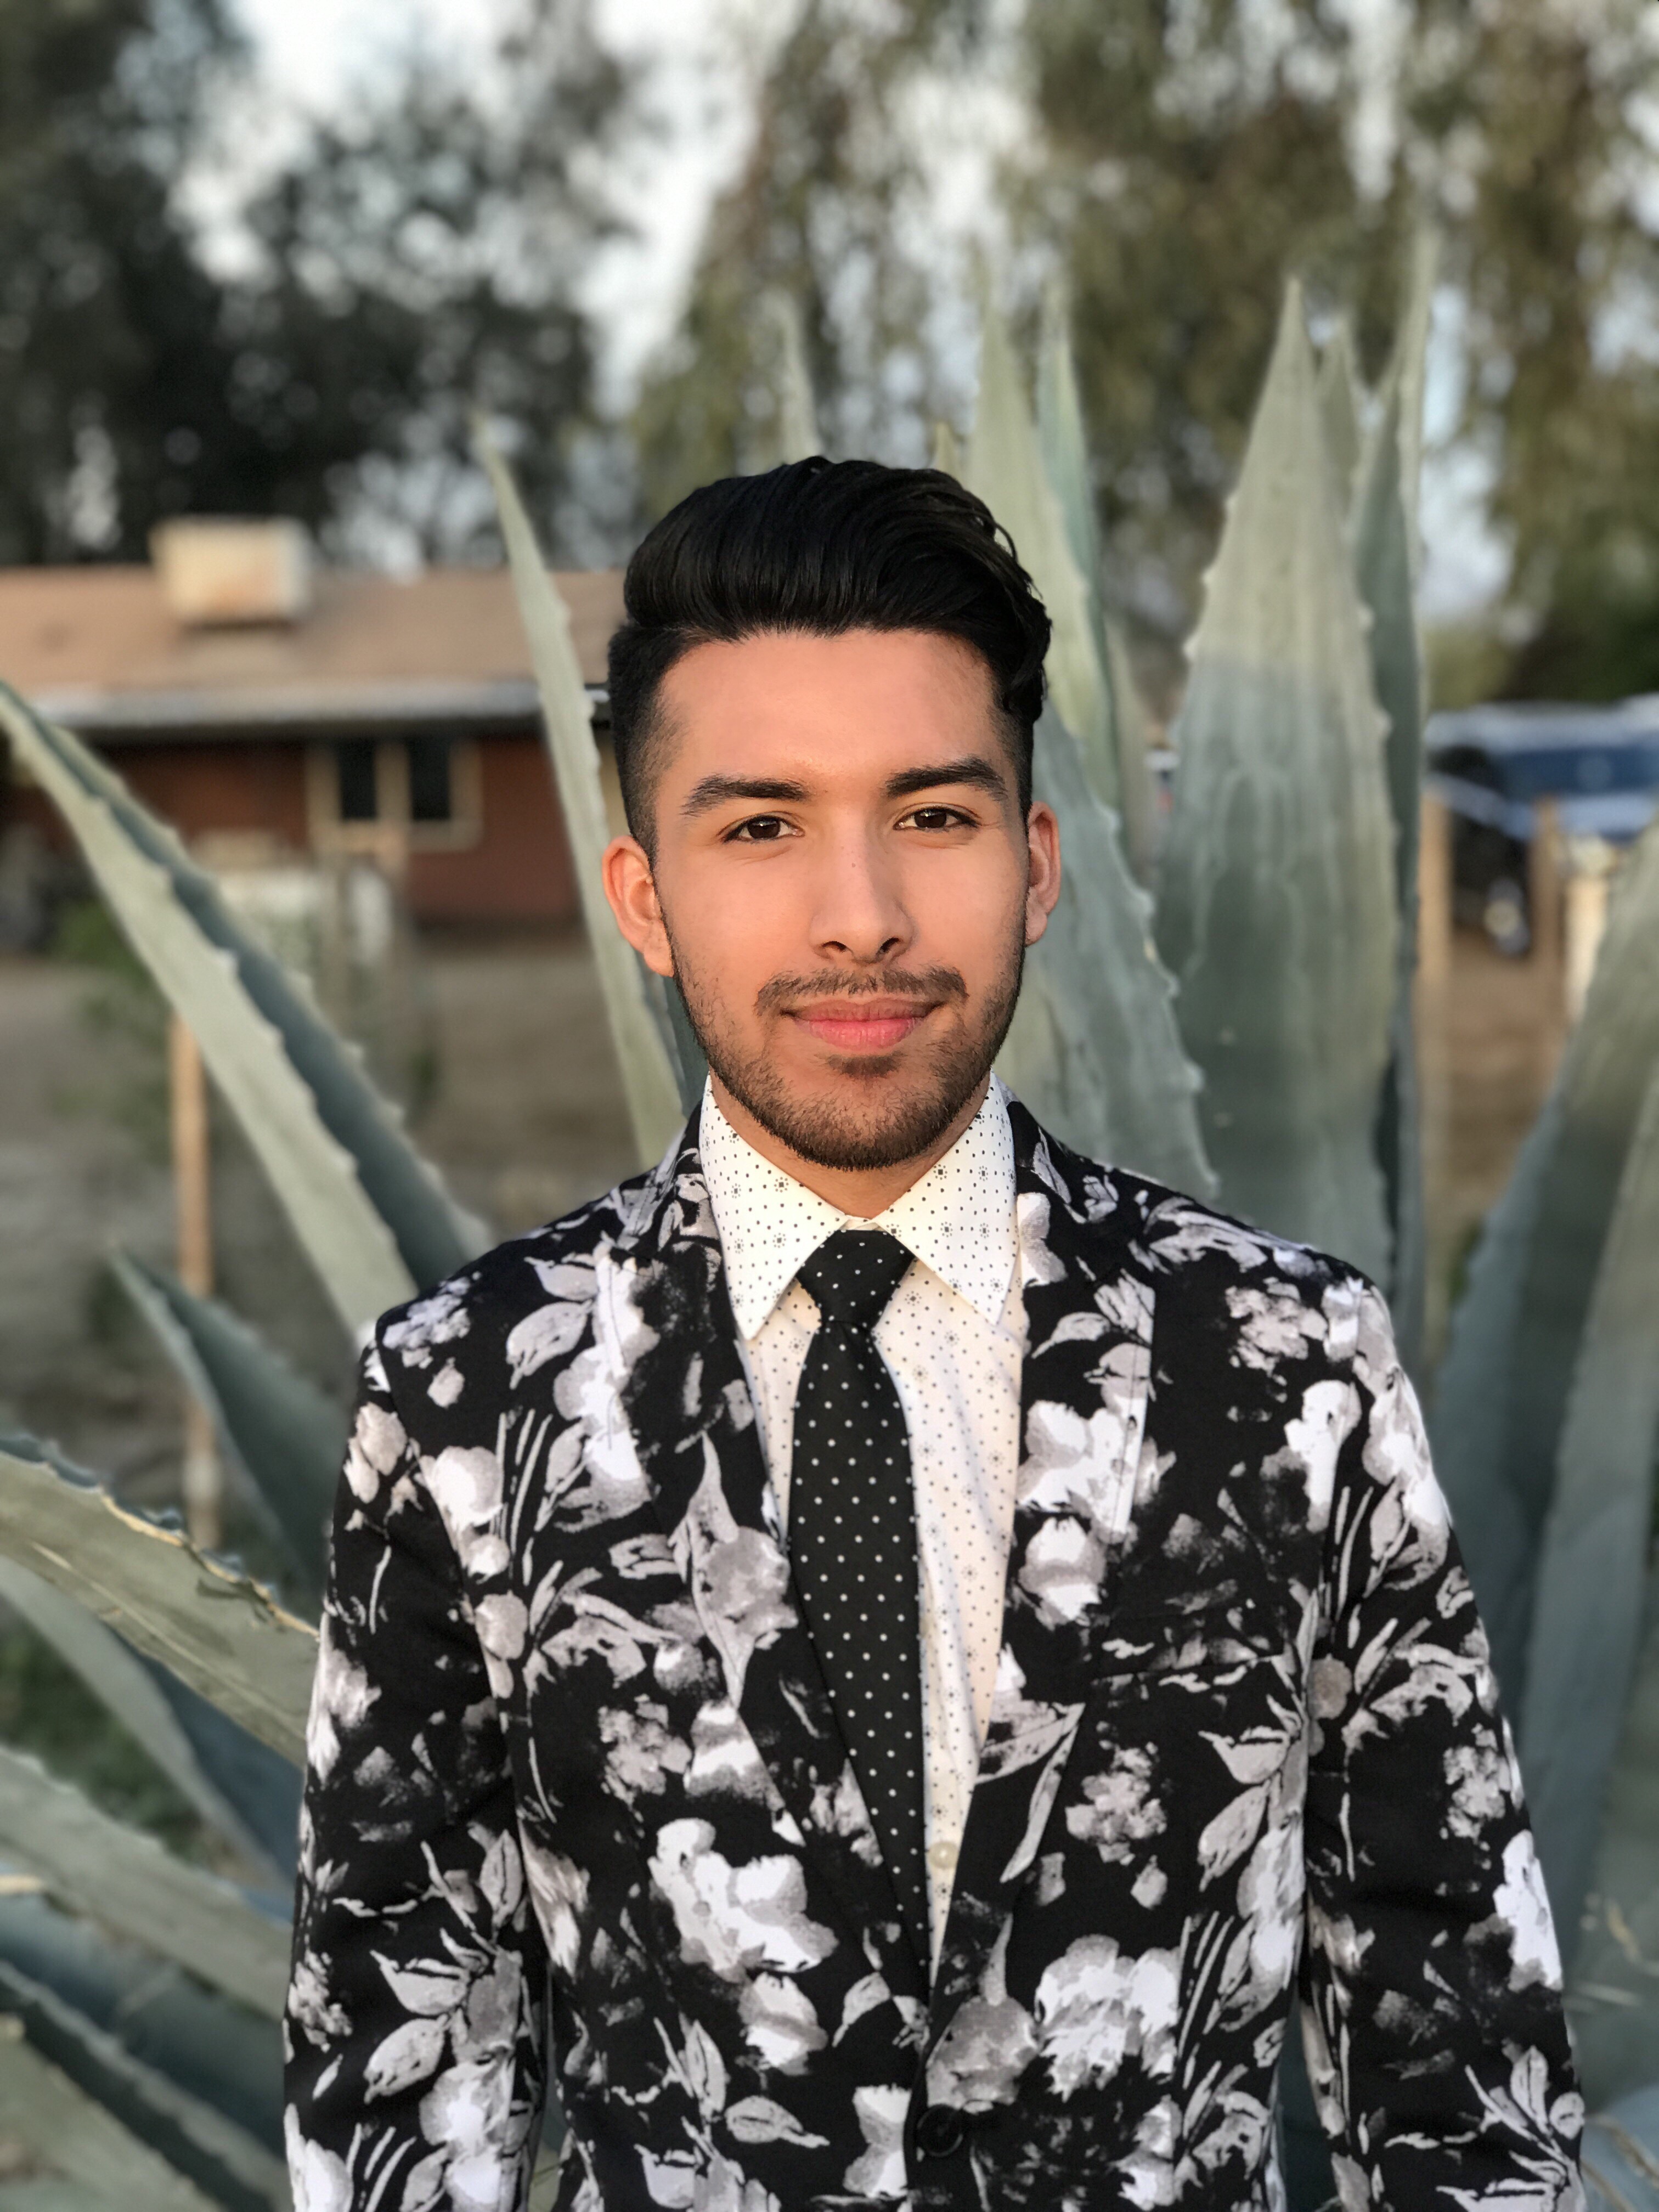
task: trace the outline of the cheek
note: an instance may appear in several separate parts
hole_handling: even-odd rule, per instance
[[[782,970],[797,969],[810,961],[810,904],[803,901],[801,886],[786,867],[688,870],[668,915],[680,957],[691,970],[704,996],[734,1006],[750,1006],[759,985]]]

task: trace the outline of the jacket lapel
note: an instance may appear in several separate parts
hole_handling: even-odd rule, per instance
[[[955,1888],[932,2005],[935,2034],[979,1985],[1028,1875],[1058,1794],[1093,1677],[1107,1576],[1129,1524],[1146,1424],[1153,1306],[1152,1276],[1133,1246],[1133,1211],[1107,1171],[1065,1154],[1063,1168],[1034,1118],[1012,1099],[1026,1335],[1021,1393],[1021,1454],[996,1692],[958,1860]]]
[[[893,1996],[926,2003],[926,1975],[902,1930],[896,1899],[841,1735],[821,1671],[797,1605],[746,1377],[743,1370],[721,1251],[696,1149],[697,1117],[694,1113],[678,1149],[646,1187],[616,1259],[634,1275],[629,1290],[638,1328],[623,1403],[662,1528],[689,1588],[704,1637],[717,1656],[732,1698],[808,1850],[860,1937],[870,1943]]]

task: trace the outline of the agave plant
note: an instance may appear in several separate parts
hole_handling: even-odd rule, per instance
[[[987,301],[980,404],[966,443],[942,431],[938,452],[1007,522],[1055,620],[1036,787],[1060,815],[1069,872],[1005,1048],[1003,1072],[1070,1141],[1341,1252],[1384,1284],[1409,1361],[1420,1364],[1424,1241],[1410,1012],[1424,677],[1413,604],[1417,458],[1431,262],[1415,270],[1395,358],[1378,393],[1362,395],[1340,331],[1317,362],[1292,288],[1190,656],[1171,816],[1156,854],[1142,714],[1108,609],[1074,368],[1057,307],[1047,313],[1032,406],[1012,343]],[[128,1259],[121,1279],[217,1426],[227,1462],[288,1558],[294,1608],[28,1438],[0,1439],[0,1590],[95,1690],[246,1867],[240,1887],[185,1866],[19,1756],[1,1754],[0,2011],[19,2025],[0,2045],[0,2127],[79,2200],[173,2208],[281,2205],[278,2014],[286,1959],[284,1901],[313,1633],[344,1414],[222,1305]],[[1547,1105],[1477,1254],[1436,1397],[1436,1440],[1517,1732],[1571,1973],[1569,2000],[1593,2107],[1586,2162],[1598,2204],[1650,2201],[1659,2139],[1659,1601],[1647,1553],[1659,1416],[1659,830],[1629,864],[1588,1003]],[[210,879],[86,748],[0,689],[0,726],[74,831],[113,914],[194,1033],[349,1336],[480,1249],[486,1232],[459,1212],[307,992],[238,925]],[[682,1006],[623,942],[599,890],[606,821],[589,713],[562,605],[506,469],[483,437],[640,1160],[671,1142],[703,1072]],[[1292,2051],[1285,2090],[1287,2174],[1298,2212],[1333,2193]],[[787,455],[816,443],[811,394],[787,312],[781,313],[779,435]]]

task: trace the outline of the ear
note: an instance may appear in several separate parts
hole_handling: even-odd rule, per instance
[[[674,975],[672,957],[658,896],[650,857],[638,841],[629,835],[616,838],[605,850],[601,865],[605,892],[623,935],[656,974],[665,978]]]
[[[1029,866],[1025,916],[1025,944],[1034,945],[1044,933],[1060,893],[1061,877],[1059,825],[1052,808],[1037,801],[1030,807],[1027,820]]]

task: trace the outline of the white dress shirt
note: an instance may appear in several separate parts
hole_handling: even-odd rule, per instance
[[[706,1086],[701,1114],[701,1152],[770,1479],[787,1532],[795,1396],[818,1309],[795,1274],[825,1238],[845,1228],[884,1230],[899,1239],[915,1260],[872,1331],[897,1389],[908,1428],[921,1568],[925,1802],[933,1948],[937,1960],[995,1681],[1017,1480],[1024,1318],[1012,1137],[1003,1086],[994,1077],[978,1114],[948,1152],[883,1213],[868,1220],[847,1215],[763,1158],[732,1127]]]

